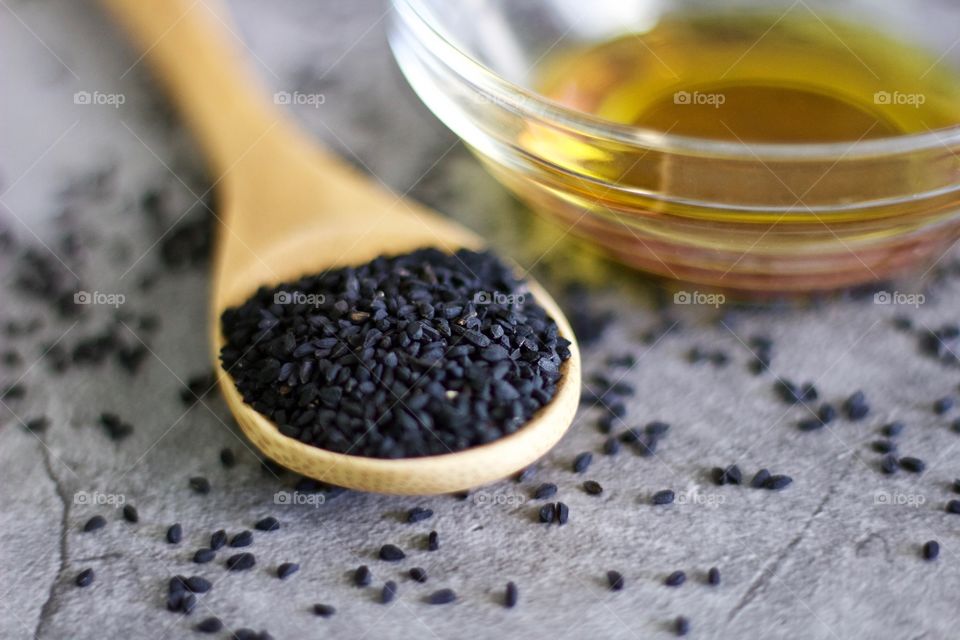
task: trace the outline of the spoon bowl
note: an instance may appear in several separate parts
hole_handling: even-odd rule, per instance
[[[105,4],[143,50],[196,134],[216,176],[220,227],[215,259],[210,322],[218,382],[229,407],[248,439],[269,458],[305,476],[351,489],[392,494],[431,494],[461,491],[506,477],[537,460],[556,444],[572,422],[580,397],[580,355],[570,326],[552,298],[534,280],[527,283],[531,294],[557,324],[561,335],[570,341],[571,357],[563,364],[554,399],[516,432],[487,444],[448,454],[399,459],[381,459],[331,452],[282,435],[275,424],[244,402],[229,372],[220,365],[219,353],[223,343],[219,321],[224,310],[247,300],[257,289],[347,265],[360,265],[380,255],[398,255],[429,246],[451,253],[459,248],[482,249],[484,243],[473,233],[418,204],[390,194],[316,146],[280,112],[259,97],[228,34],[221,9],[209,2],[184,0],[105,0]]]

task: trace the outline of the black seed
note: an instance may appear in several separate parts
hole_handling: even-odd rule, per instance
[[[214,550],[206,548],[201,548],[196,551],[193,557],[193,561],[196,563],[201,564],[207,563],[215,559],[216,553]]]
[[[713,567],[709,569],[707,576],[707,580],[708,584],[715,586],[720,584],[721,580],[720,570],[717,567]]]
[[[332,606],[327,604],[318,603],[313,605],[313,612],[318,616],[326,618],[330,617],[336,613],[336,609]]]
[[[415,507],[408,511],[407,516],[407,523],[417,523],[430,518],[433,516],[433,511],[427,508]]]
[[[936,559],[939,555],[940,547],[938,542],[934,540],[930,540],[923,545],[922,551],[922,555],[925,560],[931,561]]]
[[[922,473],[926,468],[925,462],[919,458],[908,456],[899,458],[899,465],[904,469],[910,472],[917,473]]]
[[[232,537],[229,542],[229,546],[235,548],[240,548],[250,546],[253,542],[253,533],[249,530],[243,530]]]
[[[898,422],[892,422],[888,424],[883,427],[882,432],[885,436],[892,438],[898,436],[902,432],[905,427],[904,423],[896,421]]]
[[[191,576],[184,581],[186,590],[195,593],[204,593],[208,591],[212,588],[212,583],[201,576],[195,576]]]
[[[517,473],[515,478],[516,482],[525,482],[531,479],[536,475],[537,469],[535,466],[529,466]]]
[[[256,562],[255,557],[252,553],[245,552],[230,556],[226,562],[227,569],[231,571],[239,571],[251,569],[255,566]]]
[[[423,568],[415,567],[410,569],[409,574],[412,579],[417,582],[422,583],[427,581],[428,577],[426,572]]]
[[[427,541],[427,551],[437,551],[439,548],[439,537],[437,531],[432,531],[428,534]]]
[[[674,491],[668,489],[666,490],[662,490],[655,493],[652,498],[652,504],[657,505],[665,505],[673,503],[675,499],[675,495]]]
[[[265,640],[265,637],[253,629],[245,628],[241,628],[233,631],[231,638],[234,640]]]
[[[738,485],[742,483],[742,473],[737,465],[731,465],[725,469],[723,468],[717,467],[712,470],[713,479],[716,484],[721,485],[731,484]]]
[[[861,391],[857,391],[847,398],[842,406],[849,420],[855,421],[859,420],[866,416],[869,412],[869,406],[866,401],[865,394]]]
[[[952,421],[951,426],[951,430],[955,432],[956,433],[960,433],[960,417],[957,418]]]
[[[369,569],[366,565],[361,565],[354,571],[353,580],[356,587],[366,587],[371,583],[372,575]]]
[[[505,590],[504,607],[511,608],[515,607],[518,601],[518,589],[514,582],[508,582]]]
[[[769,479],[771,475],[768,469],[762,468],[755,474],[751,481],[750,486],[753,488],[764,488]]]
[[[451,589],[440,589],[430,594],[427,599],[427,603],[437,605],[453,603],[457,598],[456,593]]]
[[[686,574],[682,571],[678,570],[670,574],[665,580],[665,585],[672,587],[677,587],[683,584],[686,579]]]
[[[550,523],[554,521],[556,513],[556,509],[554,504],[550,503],[543,506],[539,509],[539,521],[542,523]]]
[[[221,549],[227,543],[228,537],[225,530],[221,529],[211,534],[210,545],[210,549],[214,551]]]
[[[546,499],[553,497],[557,492],[557,485],[550,483],[544,483],[539,485],[535,491],[533,496],[535,500]]]
[[[954,514],[960,514],[960,500],[953,499],[948,502],[946,506],[946,512]]]
[[[955,401],[953,397],[948,396],[936,400],[933,405],[933,410],[935,414],[940,415],[946,414],[948,412],[954,407]]]
[[[607,572],[607,579],[610,591],[619,591],[623,589],[624,585],[624,577],[619,572],[611,570]]]
[[[832,404],[826,403],[822,403],[818,409],[817,416],[821,423],[828,424],[832,422],[836,417],[836,410]]]
[[[298,563],[286,562],[279,565],[277,571],[277,577],[282,580],[290,576],[299,571],[300,567]]]
[[[236,458],[234,453],[231,449],[227,448],[223,448],[220,452],[220,460],[222,465],[226,468],[231,468],[235,466],[236,462]]]
[[[766,489],[778,491],[783,489],[790,485],[793,481],[791,477],[784,475],[776,474],[778,475],[771,475],[767,480],[765,484]]]
[[[267,516],[257,521],[254,526],[256,530],[267,532],[278,530],[280,527],[280,523],[274,516]]]
[[[180,524],[176,523],[169,527],[166,533],[166,538],[169,543],[173,544],[177,544],[181,541],[182,537],[182,528]]]
[[[195,492],[202,495],[209,494],[211,487],[209,481],[203,477],[198,476],[196,477],[190,477],[189,482],[190,488]]]
[[[881,459],[880,466],[882,472],[888,475],[894,474],[899,470],[900,466],[899,462],[893,453],[884,455]]]
[[[556,520],[559,525],[564,525],[568,522],[569,518],[569,508],[565,503],[561,502],[556,502]]]
[[[182,610],[182,603],[184,596],[184,592],[181,591],[169,593],[166,602],[166,607],[169,612],[178,612]]]
[[[589,452],[583,452],[576,456],[573,465],[573,471],[576,473],[582,473],[588,469],[592,461],[592,454]]]
[[[183,593],[181,600],[181,612],[186,615],[189,615],[195,608],[197,601],[197,596],[191,593]]]
[[[686,617],[682,616],[678,616],[674,623],[674,629],[677,636],[685,636],[689,633],[690,627],[690,622]]]
[[[137,523],[139,520],[139,515],[137,509],[132,505],[124,505],[122,512],[123,517],[127,522],[132,523]]]
[[[195,626],[195,630],[202,633],[217,633],[224,627],[220,619],[216,617],[208,617],[200,622]]]
[[[92,568],[88,568],[83,570],[77,575],[75,580],[75,584],[80,587],[86,587],[93,583],[94,579],[94,572]]]
[[[586,493],[590,495],[599,495],[603,493],[603,487],[597,482],[592,480],[588,480],[583,483],[583,487]]]
[[[826,425],[817,417],[801,420],[798,424],[798,430],[805,432],[809,432],[821,429]]]
[[[83,532],[91,532],[96,531],[102,528],[107,524],[106,520],[103,516],[97,515],[90,518],[85,524],[83,528]]]
[[[896,452],[897,446],[895,442],[888,440],[879,440],[872,443],[872,447],[876,452],[881,453],[887,453]]]
[[[405,553],[397,546],[390,544],[385,544],[380,548],[379,553],[380,559],[391,562],[399,561],[405,559]]]
[[[384,585],[381,592],[381,602],[384,604],[388,604],[395,598],[397,591],[397,584],[393,581],[387,581]]]
[[[177,593],[181,593],[186,591],[186,582],[187,578],[181,575],[177,575],[170,579],[168,583],[168,591],[170,594]]]
[[[617,438],[612,436],[605,441],[603,449],[604,454],[612,456],[618,454],[620,450],[620,442]]]

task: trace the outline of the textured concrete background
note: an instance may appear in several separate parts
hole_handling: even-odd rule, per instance
[[[292,488],[296,478],[263,471],[216,396],[187,407],[177,398],[185,380],[208,369],[205,323],[207,280],[205,267],[162,273],[159,255],[173,221],[203,213],[194,201],[210,188],[194,148],[154,91],[145,70],[91,2],[3,0],[0,7],[2,114],[0,121],[0,220],[18,240],[0,255],[2,323],[41,321],[30,335],[3,335],[2,349],[20,354],[0,364],[0,382],[21,381],[27,393],[0,406],[0,638],[184,637],[204,615],[219,615],[229,628],[267,628],[276,638],[667,637],[675,615],[688,615],[699,638],[956,638],[960,576],[960,519],[943,511],[956,475],[959,435],[930,410],[934,399],[957,392],[957,369],[921,355],[917,332],[957,319],[959,282],[951,275],[931,289],[919,309],[843,299],[796,311],[726,312],[688,308],[656,310],[657,288],[594,257],[530,216],[504,193],[409,91],[385,48],[383,3],[372,0],[349,2],[232,2],[240,38],[249,45],[263,81],[273,90],[323,92],[322,108],[298,107],[295,113],[312,134],[392,187],[448,213],[491,238],[557,292],[575,276],[604,286],[568,305],[616,315],[601,339],[583,349],[587,373],[601,371],[606,356],[633,353],[638,365],[614,372],[639,390],[627,403],[630,427],[658,418],[674,425],[655,458],[601,456],[596,409],[583,408],[575,426],[528,483],[503,482],[476,492],[464,502],[451,497],[406,499],[346,493],[321,505],[276,505],[274,494]],[[68,349],[112,320],[113,308],[91,305],[78,317],[58,318],[49,301],[13,286],[28,246],[62,266],[67,289],[125,294],[123,341],[150,346],[136,375],[111,362],[54,373],[46,347],[55,341]],[[774,372],[798,381],[813,380],[831,402],[863,388],[874,410],[860,423],[842,421],[819,433],[800,433],[794,426],[806,409],[784,405],[773,392],[773,376],[750,374],[748,340],[759,333],[775,339]],[[256,569],[228,575],[219,560],[199,567],[189,560],[214,529],[241,530],[268,513],[283,520],[282,531],[255,536]],[[925,474],[881,476],[871,446],[879,426],[895,418],[907,423],[900,450],[928,461]],[[793,476],[794,484],[781,494],[709,483],[709,468],[734,462],[750,477],[760,466]],[[216,583],[190,618],[164,611],[167,578],[177,573],[204,575]],[[572,516],[564,528],[537,525],[530,491],[541,481],[556,482]],[[378,588],[356,590],[347,574],[360,563],[372,566],[375,587],[396,579],[401,594],[389,607],[376,603]],[[96,423],[102,411],[114,411],[136,427],[130,438],[113,443]],[[722,349],[731,357],[727,367],[689,365],[685,354],[694,346]],[[148,221],[138,201],[148,188],[164,192],[166,216],[160,225]],[[93,493],[137,505],[141,522],[128,524],[111,505],[83,503]],[[76,91],[123,94],[120,107],[74,104]],[[377,548],[388,541],[407,549],[407,561],[389,565],[376,559]],[[432,608],[422,598],[441,586],[454,588],[460,602]],[[416,525],[402,523],[402,512],[416,504],[434,509],[433,519]],[[664,487],[679,492],[680,504],[651,508],[648,495]],[[593,466],[581,477],[570,472],[571,459],[585,449],[596,452]],[[520,586],[521,604],[510,612],[499,604],[508,579]],[[214,488],[208,496],[195,495],[186,484],[191,475],[207,475]],[[937,563],[920,559],[920,545],[935,537],[944,548]],[[605,590],[605,571],[622,571],[628,586],[619,594]],[[183,523],[185,542],[173,547],[162,539],[167,525]],[[282,583],[273,574],[283,561],[299,561],[302,571]],[[99,533],[81,533],[82,523],[98,512],[110,521]],[[333,603],[340,612],[327,621],[310,613],[313,602]],[[222,469],[217,452],[226,445],[239,454],[235,469]],[[663,586],[663,577],[680,568],[690,577],[678,590]],[[891,319],[900,312],[915,318],[916,332],[896,330]],[[145,332],[130,317],[156,313],[160,329]],[[423,537],[433,528],[442,536],[440,552],[423,551]],[[90,588],[75,588],[74,577],[87,566],[98,576]],[[722,569],[723,585],[708,588],[702,576],[714,564]],[[590,477],[606,487],[601,497],[586,496],[579,484]],[[427,585],[415,585],[404,572],[420,565],[431,575]],[[47,430],[30,432],[23,423],[43,414],[50,418]],[[666,319],[666,332],[650,344],[640,338]],[[64,231],[78,231],[79,251],[64,249]],[[157,285],[142,291],[137,283],[156,274]]]

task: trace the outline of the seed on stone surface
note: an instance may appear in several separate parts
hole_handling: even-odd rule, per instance
[[[813,418],[809,418],[799,421],[797,426],[800,431],[809,432],[819,430],[825,426],[818,416]]]
[[[198,632],[205,633],[217,633],[224,627],[220,619],[216,617],[208,617],[198,623],[195,628]]]
[[[182,537],[182,528],[180,524],[176,523],[169,527],[166,533],[166,537],[167,541],[171,544],[177,544],[181,541]]]
[[[542,506],[539,510],[538,514],[540,522],[549,524],[554,521],[556,513],[556,506],[552,503],[550,503]]]
[[[763,468],[756,472],[751,481],[749,485],[753,488],[764,488],[771,475],[768,469]]]
[[[184,592],[181,591],[169,593],[166,602],[166,607],[169,612],[178,612],[182,610],[182,603],[184,596]]]
[[[77,575],[75,580],[75,584],[80,587],[86,587],[90,585],[94,580],[94,572],[92,568],[88,568],[83,570]]]
[[[137,523],[139,520],[139,515],[137,509],[132,505],[127,504],[123,506],[122,513],[123,517],[127,522],[132,523]]]
[[[923,545],[922,552],[923,559],[930,561],[935,560],[939,556],[940,546],[938,542],[934,540],[930,540]]]
[[[592,462],[593,457],[590,452],[584,452],[577,455],[573,464],[573,471],[576,473],[582,473],[587,470]]]
[[[207,548],[201,548],[196,551],[193,557],[193,561],[196,563],[201,564],[207,563],[215,559],[216,553],[214,550]]]
[[[707,577],[708,584],[715,586],[720,584],[721,580],[720,570],[716,567],[711,567],[708,572]]]
[[[897,446],[895,442],[888,440],[879,440],[872,443],[872,447],[876,452],[881,453],[887,453],[896,452]]]
[[[507,583],[505,591],[504,606],[508,608],[512,608],[515,607],[518,601],[518,588],[513,581]]]
[[[543,483],[536,488],[533,496],[535,500],[551,498],[557,493],[557,485],[550,483]]]
[[[672,587],[677,587],[683,584],[686,580],[686,576],[684,572],[679,570],[670,574],[665,580],[665,585]]]
[[[822,403],[817,412],[817,416],[821,423],[826,424],[830,424],[836,417],[836,409],[832,404],[826,403]]]
[[[884,474],[891,475],[897,472],[900,468],[900,464],[893,452],[885,455],[881,458],[880,465],[881,470]]]
[[[618,454],[620,450],[620,442],[618,438],[614,436],[610,436],[605,442],[603,448],[603,454],[611,456]]]
[[[397,584],[393,581],[387,581],[384,585],[381,592],[381,603],[386,604],[392,602],[396,595],[397,591]]]
[[[216,551],[223,547],[227,542],[228,538],[227,534],[225,530],[221,529],[211,534],[210,545],[210,549]]]
[[[331,605],[319,603],[313,605],[313,611],[315,615],[326,618],[330,617],[336,613],[336,609]]]
[[[99,515],[95,515],[88,520],[85,524],[83,528],[83,532],[91,532],[96,531],[104,527],[107,523],[104,517]]]
[[[191,593],[183,593],[181,600],[181,612],[186,615],[189,615],[195,608],[198,600],[195,594]]]
[[[226,562],[227,569],[231,571],[237,571],[248,570],[254,567],[256,563],[255,556],[251,553],[245,552],[233,555],[228,558]]]
[[[433,517],[433,511],[429,509],[420,507],[414,507],[407,512],[407,523],[417,523]]]
[[[220,452],[220,460],[222,465],[226,468],[231,468],[235,466],[236,462],[236,458],[234,452],[229,448],[223,448]]]
[[[947,413],[952,410],[955,404],[955,399],[949,395],[936,400],[933,405],[933,410],[935,414],[942,415]]]
[[[899,458],[899,463],[902,468],[913,473],[922,473],[926,468],[925,462],[919,458],[908,456]]]
[[[197,476],[189,479],[190,488],[195,492],[202,495],[208,494],[210,492],[211,488],[210,482],[205,477]]]
[[[619,591],[623,589],[625,583],[624,578],[619,572],[611,570],[607,572],[607,579],[610,591]]]
[[[231,638],[233,640],[268,640],[265,636],[255,630],[248,628],[241,628],[233,631]]]
[[[536,474],[537,470],[536,466],[531,465],[518,472],[515,478],[516,482],[524,482],[528,481],[533,478]]]
[[[569,518],[569,508],[565,503],[561,502],[556,502],[556,520],[559,525],[564,525],[568,522]]]
[[[229,542],[229,546],[235,548],[240,548],[250,546],[253,542],[253,533],[249,530],[243,530],[232,537]]]
[[[448,604],[454,602],[457,598],[456,593],[451,589],[440,589],[430,594],[427,599],[428,603],[437,605],[444,604]]]
[[[657,491],[652,497],[652,505],[667,505],[673,503],[675,499],[675,493],[671,490],[667,489],[665,490]]]
[[[204,577],[195,575],[187,578],[184,583],[187,590],[193,593],[204,593],[208,591],[212,588],[212,583]]]
[[[952,484],[952,488],[955,493],[960,493],[960,478],[954,480]]]
[[[412,579],[417,582],[422,583],[427,581],[428,577],[426,571],[422,568],[418,567],[414,567],[409,570],[409,574]]]
[[[583,483],[583,487],[586,493],[590,495],[599,495],[603,493],[603,487],[597,482],[593,480],[588,480]]]
[[[266,532],[277,531],[280,527],[280,523],[274,516],[267,516],[257,521],[254,526],[257,530]]]
[[[686,617],[682,616],[678,616],[675,621],[674,625],[674,629],[677,636],[685,636],[689,633],[690,627],[690,622]]]
[[[716,467],[712,470],[712,475],[715,483],[719,485],[733,484],[738,486],[742,481],[742,473],[737,465],[732,465],[726,468]]]
[[[399,561],[405,559],[405,553],[397,546],[390,544],[386,544],[380,547],[379,554],[380,559],[391,562]]]
[[[954,514],[960,514],[960,500],[953,499],[948,502],[946,506],[946,512]]]
[[[767,479],[765,485],[766,489],[777,491],[784,489],[792,483],[792,478],[788,476],[780,474],[772,475]]]
[[[901,434],[905,426],[902,422],[897,421],[886,424],[882,429],[882,434],[890,438],[895,437]]]
[[[355,570],[353,580],[356,587],[366,587],[371,583],[372,575],[367,565],[361,565]]]
[[[277,577],[282,580],[287,578],[295,573],[300,569],[300,565],[298,563],[286,562],[279,565],[277,571]]]
[[[847,398],[842,406],[849,420],[856,421],[862,419],[868,414],[870,409],[866,399],[865,394],[861,391],[856,391]]]
[[[439,537],[437,531],[432,531],[428,534],[427,541],[427,551],[437,551],[439,548]]]

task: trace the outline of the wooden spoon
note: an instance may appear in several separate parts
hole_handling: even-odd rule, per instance
[[[190,0],[104,0],[109,10],[131,35],[166,86],[201,145],[216,179],[219,225],[210,321],[214,359],[223,395],[247,437],[268,457],[299,473],[329,483],[358,490],[400,494],[430,494],[464,490],[505,477],[537,460],[559,440],[571,423],[580,398],[580,357],[570,326],[555,302],[536,282],[530,282],[530,291],[559,326],[560,334],[573,342],[555,398],[517,432],[488,444],[449,454],[403,459],[379,459],[336,453],[314,447],[280,434],[275,424],[243,402],[228,371],[221,368],[218,357],[222,342],[219,318],[225,309],[243,302],[260,286],[274,284],[340,266],[362,264],[381,254],[399,254],[430,245],[450,253],[460,247],[478,249],[484,245],[476,235],[414,202],[403,200],[380,188],[313,144],[285,115],[262,98],[245,68],[237,44],[218,7]]]

